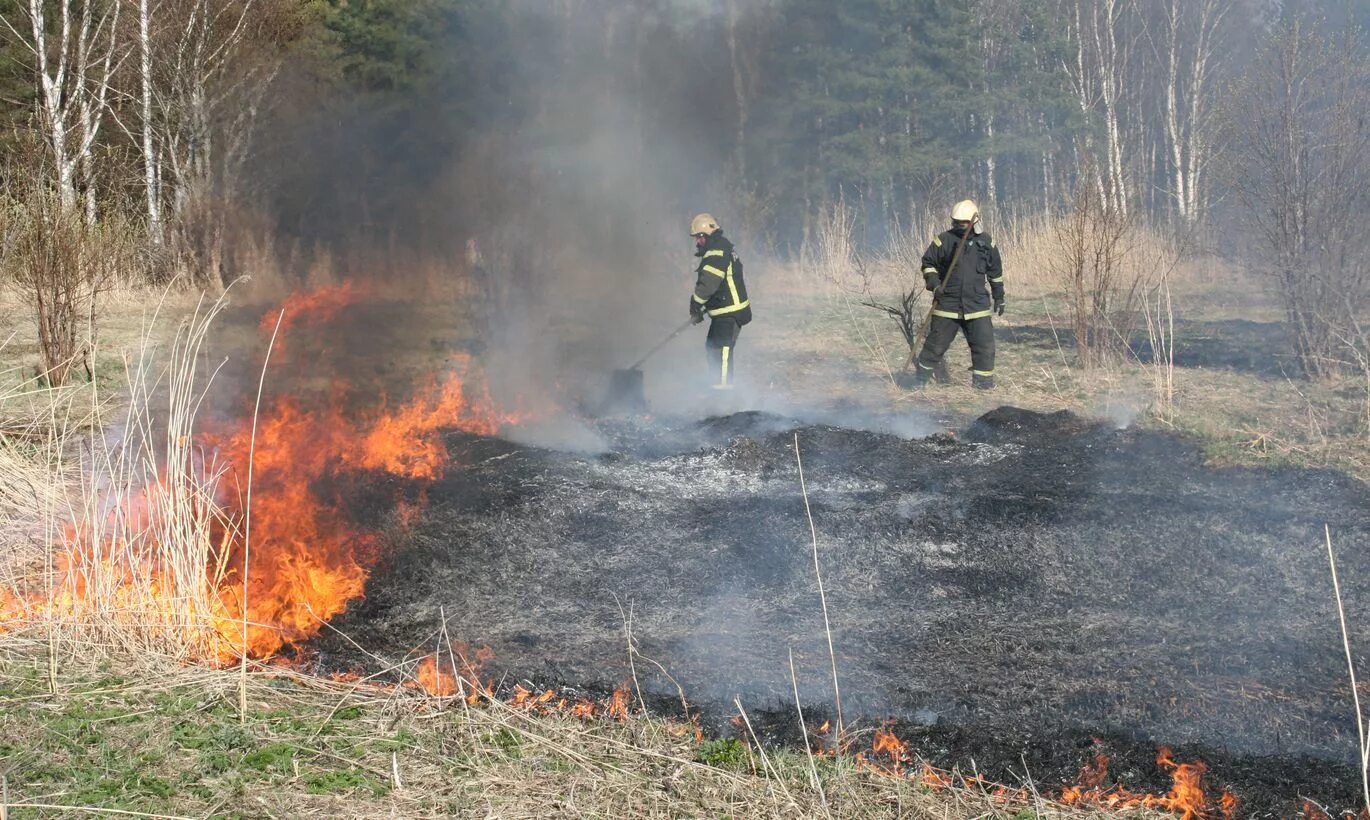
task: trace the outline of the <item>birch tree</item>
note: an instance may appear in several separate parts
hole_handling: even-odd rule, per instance
[[[1083,156],[1078,164],[1082,169],[1093,164],[1088,155],[1103,153],[1096,167],[1094,183],[1107,207],[1127,215],[1131,196],[1130,174],[1127,165],[1128,148],[1125,132],[1126,108],[1133,102],[1129,94],[1129,73],[1132,67],[1134,34],[1131,22],[1134,0],[1072,0],[1065,17],[1074,49],[1074,61],[1063,65],[1082,114],[1102,130],[1103,150],[1099,152],[1094,134],[1087,132],[1083,139]]]
[[[261,88],[275,69],[235,64],[255,5],[254,0],[164,0],[163,11],[170,36],[164,60],[164,81],[156,92],[161,124],[165,165],[157,184],[169,183],[168,202],[172,214],[183,214],[192,201],[208,192],[215,169],[215,122],[228,100],[236,100],[236,91]],[[252,111],[252,100],[245,100],[247,111]]]
[[[64,212],[76,212],[85,194],[86,220],[93,223],[96,216],[95,207],[96,171],[93,154],[109,107],[110,82],[117,67],[118,27],[121,4],[118,0],[25,0],[14,15],[2,17],[4,26],[31,57],[36,87],[36,111],[41,137],[52,167],[59,204]]]
[[[144,167],[145,200],[146,204],[149,236],[154,244],[160,244],[162,239],[162,228],[160,182],[157,146],[154,134],[152,52],[151,26],[152,22],[152,0],[138,0],[139,26],[138,33],[140,64],[139,77],[140,81],[141,149]]]
[[[1212,146],[1215,81],[1220,60],[1218,46],[1221,29],[1232,7],[1232,0],[1162,0],[1164,17],[1163,40],[1159,50],[1165,66],[1164,111],[1164,133],[1169,165],[1169,192],[1177,216],[1184,224],[1194,224],[1204,206],[1210,150]]]

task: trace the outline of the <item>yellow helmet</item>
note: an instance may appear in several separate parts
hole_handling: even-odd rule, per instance
[[[709,235],[718,230],[720,227],[716,220],[709,213],[701,213],[693,218],[691,222],[690,233],[693,236],[702,234]]]
[[[976,203],[972,200],[967,199],[956,203],[953,208],[951,217],[953,221],[964,222],[977,222],[979,218],[979,212]]]

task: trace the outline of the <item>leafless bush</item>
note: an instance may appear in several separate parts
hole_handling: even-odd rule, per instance
[[[1248,222],[1260,240],[1258,265],[1277,282],[1303,371],[1310,376],[1326,378],[1348,369],[1347,340],[1356,337],[1353,324],[1370,306],[1370,239],[1364,231],[1368,207],[1365,191],[1370,183],[1370,122],[1364,114],[1370,107],[1370,59],[1354,31],[1348,29],[1333,40],[1320,35],[1312,25],[1297,19],[1272,38],[1234,96],[1236,144],[1232,178]]]
[[[1050,262],[1056,278],[1065,291],[1071,314],[1078,358],[1082,367],[1091,368],[1107,363],[1125,351],[1132,334],[1139,324],[1138,308],[1143,293],[1157,272],[1150,254],[1145,253],[1146,231],[1135,219],[1108,205],[1093,186],[1086,181],[1078,187],[1073,209],[1054,229],[1057,253]]]
[[[1370,441],[1370,324],[1363,321],[1358,311],[1352,310],[1347,313],[1348,319],[1347,326],[1336,330],[1336,338],[1346,352],[1350,361],[1363,385],[1362,414],[1363,435]]]
[[[1175,323],[1169,276],[1163,276],[1155,289],[1144,292],[1142,298],[1151,356],[1147,364],[1152,378],[1153,404],[1152,412],[1158,419],[1167,424],[1173,423],[1175,415]]]
[[[63,206],[55,194],[36,188],[24,201],[13,208],[8,217],[5,260],[9,282],[33,308],[41,357],[42,378],[51,386],[65,385],[72,367],[83,361],[90,378],[89,350],[95,333],[97,295],[109,288],[132,259],[131,230],[115,217],[90,225],[81,212]]]

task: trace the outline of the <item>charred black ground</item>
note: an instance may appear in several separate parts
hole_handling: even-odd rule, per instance
[[[395,542],[359,601],[334,625],[362,647],[397,656],[431,641],[444,611],[451,636],[495,650],[494,673],[542,684],[609,690],[627,677],[624,611],[642,653],[663,664],[716,730],[724,732],[736,695],[777,741],[797,741],[787,655],[793,648],[806,715],[822,715],[833,702],[821,611],[793,445],[798,433],[826,584],[846,713],[870,726],[893,717],[899,735],[932,760],[1015,782],[1026,767],[1040,786],[1070,781],[1098,737],[1118,760],[1113,773],[1130,787],[1164,790],[1169,783],[1153,765],[1156,745],[1172,745],[1180,759],[1202,757],[1212,765],[1207,783],[1238,791],[1250,816],[1290,816],[1306,796],[1340,809],[1356,806],[1355,727],[1323,542],[1323,524],[1331,524],[1357,647],[1370,640],[1370,492],[1360,483],[1331,471],[1208,469],[1190,443],[1155,432],[1109,429],[1064,413],[1047,416],[1001,407],[960,434],[916,440],[747,413],[673,426],[602,423],[611,451],[587,457],[455,433],[447,438],[454,466],[429,492],[427,513]],[[325,664],[362,663],[349,643],[332,634],[315,642]],[[640,684],[666,708],[676,697],[675,685],[639,662]]]

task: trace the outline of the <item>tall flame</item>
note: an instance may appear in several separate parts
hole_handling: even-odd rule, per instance
[[[49,595],[0,589],[0,628],[37,617],[107,621],[111,599],[122,618],[187,631],[209,629],[209,638],[195,641],[191,653],[209,661],[228,662],[245,654],[262,659],[307,639],[361,595],[377,551],[378,533],[355,524],[331,492],[349,474],[384,473],[412,481],[431,482],[442,477],[449,459],[439,433],[452,429],[487,435],[514,419],[498,413],[480,371],[467,359],[459,359],[446,379],[426,385],[410,402],[390,409],[382,397],[378,408],[348,412],[349,388],[339,384],[325,400],[308,403],[297,397],[282,398],[270,405],[256,422],[254,447],[252,418],[243,418],[227,431],[204,437],[202,452],[214,452],[231,470],[214,495],[185,503],[211,506],[212,533],[202,535],[197,562],[173,566],[147,545],[174,537],[177,522],[162,520],[184,512],[187,506],[167,503],[161,477],[140,492],[112,503],[107,520],[78,522],[69,528],[59,563],[59,582]],[[286,303],[282,329],[323,324],[361,296],[354,287],[344,287],[294,296]],[[185,573],[198,572],[205,590],[197,611],[189,613],[180,590],[197,583]],[[245,484],[250,452],[252,464],[251,543],[247,543]],[[193,458],[172,459],[160,472],[194,469]],[[262,331],[275,330],[277,313],[263,319]],[[412,505],[401,510],[406,521],[413,517]]]

